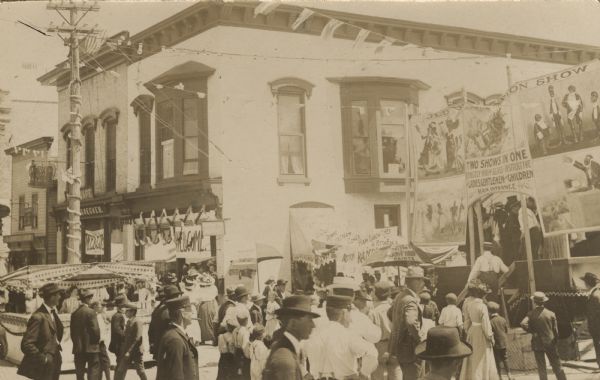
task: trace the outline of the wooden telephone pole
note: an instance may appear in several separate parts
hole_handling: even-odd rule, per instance
[[[100,10],[96,3],[92,4],[84,2],[76,2],[72,1],[66,2],[51,2],[46,9],[56,10],[66,23],[59,27],[49,27],[48,32],[57,32],[69,48],[69,63],[71,71],[71,76],[69,85],[70,91],[70,121],[69,136],[71,148],[71,160],[67,163],[71,169],[72,182],[67,197],[68,226],[67,239],[67,263],[81,263],[81,231],[80,208],[81,194],[80,190],[81,184],[81,119],[80,110],[82,99],[80,91],[81,87],[80,72],[79,41],[89,35],[98,33],[94,29],[79,25],[84,16],[90,11]],[[64,16],[60,11],[69,11],[69,18]],[[64,33],[68,37],[62,37],[59,33]],[[84,12],[79,16],[80,11]]]

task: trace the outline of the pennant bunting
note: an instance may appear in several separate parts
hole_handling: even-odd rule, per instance
[[[264,1],[259,4],[254,10],[254,17],[258,16],[259,14],[266,15],[267,15],[276,9],[280,4],[279,2],[271,1]]]
[[[294,22],[292,25],[292,30],[294,30],[294,31],[300,27],[306,20],[314,14],[314,11],[313,11],[309,9],[303,9],[303,10],[298,17]]]
[[[368,36],[369,36],[370,32],[370,31],[365,29],[361,29],[358,34],[354,42],[353,48],[357,48],[357,47],[362,45],[365,41]]]
[[[322,38],[326,39],[330,39],[334,34],[336,29],[340,27],[343,23],[342,21],[335,19],[331,19],[325,26],[322,31],[321,36]]]
[[[379,43],[375,50],[375,54],[380,53],[387,47],[391,46],[396,40],[390,37],[384,37]]]

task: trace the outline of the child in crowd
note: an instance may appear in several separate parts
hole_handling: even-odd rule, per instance
[[[449,293],[445,296],[445,300],[447,304],[442,310],[438,320],[439,325],[447,327],[456,327],[459,331],[459,335],[463,337],[463,316],[461,310],[457,306],[457,295],[453,293]]]
[[[220,359],[218,365],[218,371],[217,380],[229,380],[234,379],[236,375],[235,366],[235,348],[233,340],[233,332],[238,322],[231,320],[226,321],[228,331],[218,336],[218,347],[220,354]]]
[[[262,373],[266,363],[269,353],[269,351],[263,341],[265,329],[261,324],[255,324],[254,328],[250,336],[250,344],[248,349],[251,362],[250,372],[251,376],[251,380],[262,380]]]
[[[275,313],[280,307],[276,300],[276,291],[270,291],[268,295],[268,301],[266,309],[266,317],[265,336],[271,338],[274,332],[280,328],[280,324]]]
[[[494,302],[488,302],[488,308],[490,315],[490,321],[494,337],[494,344],[493,349],[498,375],[501,380],[502,377],[500,364],[502,363],[506,370],[508,380],[512,379],[511,378],[509,367],[507,363],[507,349],[506,342],[507,344],[508,324],[506,319],[499,315],[500,306]]]

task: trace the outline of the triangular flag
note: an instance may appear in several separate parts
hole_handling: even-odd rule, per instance
[[[322,31],[321,36],[322,38],[327,39],[331,38],[333,35],[336,29],[342,25],[343,23],[342,21],[335,19],[331,19],[325,26]]]
[[[357,35],[354,42],[353,48],[355,48],[363,44],[366,39],[370,33],[370,31],[365,29],[361,29]]]
[[[314,14],[314,11],[313,11],[309,9],[303,9],[303,10],[298,17],[294,22],[292,25],[292,30],[296,30],[301,25],[310,17]]]
[[[390,37],[384,37],[379,43],[375,50],[375,53],[379,53],[383,51],[386,47],[393,45],[393,44],[396,40]]]
[[[280,4],[279,2],[271,1],[262,1],[254,10],[254,17],[258,16],[259,14],[266,15],[267,15],[277,8]]]

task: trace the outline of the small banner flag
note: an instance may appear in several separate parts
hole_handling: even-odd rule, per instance
[[[357,35],[357,36],[355,39],[353,47],[356,48],[364,43],[367,37],[369,36],[370,32],[370,31],[365,29],[361,29]]]
[[[387,47],[393,45],[393,44],[396,40],[390,37],[384,37],[379,43],[375,50],[375,53],[380,53]]]
[[[267,15],[276,9],[280,4],[279,2],[271,1],[264,1],[259,4],[254,10],[254,14],[255,18],[258,14]]]
[[[321,36],[322,38],[326,39],[330,39],[334,34],[335,30],[343,24],[343,22],[339,20],[335,19],[331,19],[325,26],[322,31]]]
[[[310,17],[314,14],[314,11],[313,11],[309,9],[303,9],[303,10],[299,15],[292,25],[292,30],[296,30],[297,29]]]

